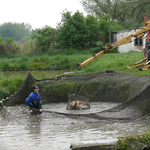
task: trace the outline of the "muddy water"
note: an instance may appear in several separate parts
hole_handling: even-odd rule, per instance
[[[75,143],[106,139],[112,139],[123,136],[130,135],[141,134],[149,131],[149,118],[143,120],[123,121],[122,122],[116,121],[105,121],[97,120],[89,118],[77,117],[70,117],[59,115],[54,113],[44,112],[40,115],[36,116],[37,115],[30,115],[28,112],[28,107],[23,105],[21,106],[9,107],[1,111],[0,120],[0,150],[32,150],[34,149],[39,150],[43,149],[44,150],[70,150],[70,143]],[[87,110],[79,111],[70,111],[66,110],[66,103],[60,103],[58,104],[49,104],[43,105],[43,110],[48,110],[60,112],[73,113],[78,113],[82,114],[91,113],[102,111],[113,107],[119,104],[115,103],[91,103],[91,109]]]

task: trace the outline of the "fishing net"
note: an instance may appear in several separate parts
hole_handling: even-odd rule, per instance
[[[68,102],[71,102],[76,100],[88,102],[90,105],[90,97],[86,96],[83,96],[75,94],[68,94]]]
[[[86,109],[89,109],[90,107],[90,99],[91,99],[84,86],[78,79],[77,81],[74,87],[73,87],[68,95],[68,100],[67,109],[70,110]],[[81,96],[80,91],[81,90],[83,91]]]
[[[94,113],[89,113],[83,114],[78,114],[79,111],[75,111],[78,113],[72,115],[107,120],[112,120],[116,119],[123,120],[133,119],[141,117],[150,113],[150,97],[149,93],[150,89],[150,77],[146,77],[110,72],[112,73],[103,72],[99,72],[101,73],[96,73],[77,76],[73,75],[69,75],[61,76],[57,77],[57,78],[37,80],[29,73],[27,77],[18,91],[9,97],[3,100],[3,103],[6,107],[18,105],[25,104],[25,100],[31,92],[31,88],[33,84],[38,84],[38,87],[43,86],[40,91],[40,94],[44,102],[45,99],[50,101],[46,102],[52,103],[66,102],[69,104],[70,103],[77,100],[83,102],[87,101],[87,107],[81,107],[81,109],[86,109],[92,110],[91,103],[96,102],[101,108],[101,102],[111,102],[120,103],[119,105],[107,110],[101,111]],[[71,111],[66,111],[60,112],[58,107],[58,112],[63,115],[72,116]],[[70,92],[70,86],[63,88],[61,87],[62,83],[67,83],[64,85],[75,85]],[[56,89],[60,88],[62,91],[61,93]],[[3,114],[6,112],[1,110],[1,113]],[[46,111],[51,113],[54,111]],[[80,81],[78,80],[80,76]],[[65,103],[65,108],[67,104]]]

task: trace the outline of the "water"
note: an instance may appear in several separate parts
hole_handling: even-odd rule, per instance
[[[113,139],[119,137],[133,135],[142,134],[149,131],[149,118],[143,120],[123,121],[108,121],[102,120],[104,121],[89,118],[85,117],[69,117],[52,113],[44,112],[40,115],[37,116],[28,114],[28,107],[23,105],[22,106],[8,107],[6,110],[8,111],[2,110],[3,114],[8,114],[3,116],[0,114],[0,150],[34,150],[32,149],[40,150],[42,149],[47,150],[69,150],[71,143],[76,143],[87,142],[97,140]],[[43,110],[48,110],[60,112],[73,113],[92,113],[102,111],[113,107],[119,105],[116,103],[101,103],[91,102],[91,109],[87,110],[79,111],[72,111],[66,110],[66,103],[50,104],[43,105]]]

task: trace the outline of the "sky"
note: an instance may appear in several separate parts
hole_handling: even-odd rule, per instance
[[[84,16],[86,16],[86,12],[84,11],[81,3],[79,2],[82,0],[0,0],[0,13],[1,15],[0,20],[0,24],[7,23],[7,22],[18,23],[27,23],[31,25],[33,29],[40,28],[44,27],[46,25],[56,28],[58,22],[59,23],[61,20],[61,14],[63,11],[63,10],[67,9],[67,11],[71,11],[73,15],[78,9]]]

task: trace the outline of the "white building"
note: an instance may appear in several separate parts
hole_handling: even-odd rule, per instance
[[[146,43],[146,38],[147,34],[146,34],[141,38],[143,39],[136,39],[134,40],[130,43],[119,46],[118,47],[118,52],[123,53],[133,51],[144,51],[144,55],[145,57],[147,54],[146,50],[145,52],[144,49],[145,51]],[[120,31],[112,32],[112,36],[114,37],[112,37],[113,41],[112,41],[113,43],[131,34],[137,30],[139,29],[132,29],[130,30],[124,30]],[[146,21],[150,20],[150,17],[149,19],[147,14],[142,15],[144,16],[144,23],[145,25]]]
[[[143,39],[136,39],[134,40],[130,43],[118,46],[118,51],[119,53],[123,53],[133,51],[137,51],[141,52],[139,51],[144,51],[145,46],[146,34],[141,38]],[[121,39],[131,34],[137,30],[139,29],[134,30],[136,29],[131,29],[133,30],[124,30],[113,32],[112,33],[112,37],[113,35],[112,40],[113,38],[113,43],[120,40]]]

